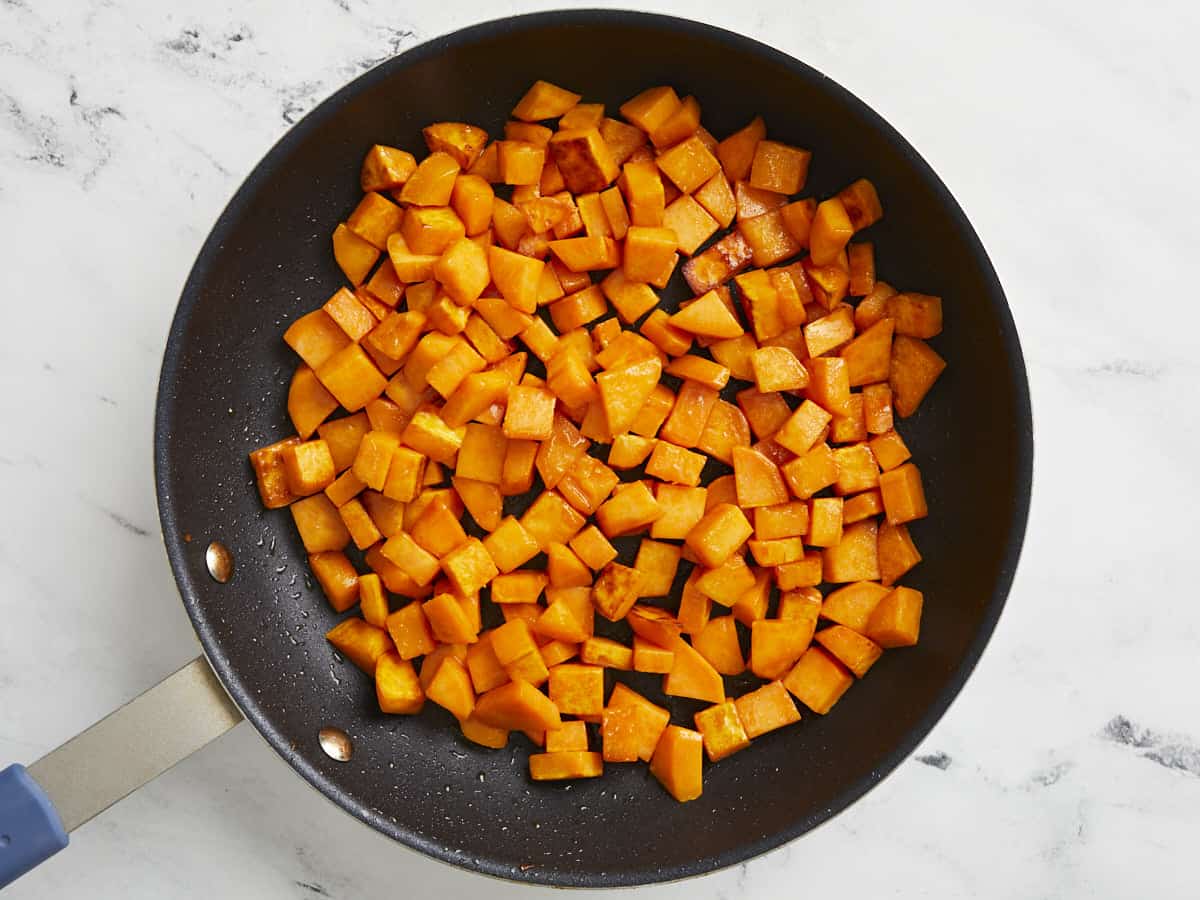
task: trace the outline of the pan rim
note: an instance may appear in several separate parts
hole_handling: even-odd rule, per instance
[[[973,672],[996,627],[1018,568],[1031,503],[1034,447],[1031,403],[1026,367],[1015,324],[1005,293],[984,246],[962,209],[938,175],[902,135],[862,100],[813,67],[760,41],[720,27],[666,15],[629,10],[591,9],[544,11],[482,22],[436,37],[383,62],[339,88],[287,131],[262,157],[235,192],[212,227],[185,281],[165,345],[155,409],[154,457],[157,501],[165,548],[185,608],[207,658],[229,695],[263,738],[305,780],[341,808],[397,842],[433,858],[474,872],[515,881],[565,887],[624,887],[679,880],[738,864],[789,842],[823,824],[853,805],[911,755],[949,708]],[[1001,567],[976,636],[946,684],[905,737],[876,767],[842,792],[832,804],[797,820],[792,827],[738,844],[724,852],[664,868],[612,869],[599,873],[573,873],[567,868],[536,867],[524,872],[509,863],[479,853],[468,857],[388,818],[344,792],[274,728],[216,638],[199,601],[198,574],[189,562],[173,499],[167,487],[176,382],[187,328],[213,260],[264,175],[295,147],[310,137],[340,105],[409,65],[496,36],[554,26],[586,26],[601,23],[655,28],[715,40],[825,85],[849,111],[867,121],[898,149],[915,176],[926,183],[961,233],[988,288],[987,297],[1002,333],[1016,418],[1018,451],[1013,462],[1017,486]]]

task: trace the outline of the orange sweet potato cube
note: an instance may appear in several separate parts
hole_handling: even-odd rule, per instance
[[[562,751],[531,754],[529,758],[530,778],[535,781],[565,780],[579,778],[598,777],[603,774],[603,761],[600,753],[583,750],[576,751]]]
[[[801,619],[810,621],[815,625],[819,617],[823,600],[821,593],[814,587],[804,587],[797,589],[783,591],[778,602],[777,616],[781,619]]]
[[[946,361],[921,339],[900,335],[893,341],[889,380],[893,393],[894,408],[904,419],[913,414],[946,366]]]
[[[673,665],[673,651],[649,641],[635,634],[633,641],[633,665],[634,671],[658,674],[668,674]]]
[[[347,528],[356,547],[360,550],[364,550],[381,540],[383,536],[360,501],[356,499],[350,499],[344,504],[338,507],[338,512]]]
[[[596,666],[611,668],[627,671],[632,669],[633,663],[633,652],[631,648],[611,639],[600,637],[589,637],[580,646],[580,659],[585,663]]]
[[[578,194],[603,190],[616,178],[619,170],[605,141],[596,127],[576,129],[569,128],[560,130],[549,140],[549,150],[561,174],[566,187],[571,193]]]
[[[750,746],[750,739],[743,726],[733,700],[727,700],[721,703],[707,708],[695,714],[694,719],[696,727],[702,736],[704,748],[711,762],[716,762]]]
[[[799,192],[805,184],[809,164],[812,155],[810,151],[773,141],[759,140],[755,148],[748,181],[753,187],[785,194],[794,194]]]
[[[411,524],[410,535],[417,544],[430,553],[440,558],[461,545],[467,540],[467,535],[459,521],[458,515],[452,510],[444,498],[439,497],[426,505],[424,509]],[[451,643],[462,642],[446,640]]]
[[[551,543],[546,551],[547,557],[546,569],[552,586],[562,588],[591,586],[593,579],[589,569],[567,545],[559,543]]]
[[[687,261],[682,268],[682,273],[689,287],[695,295],[701,295],[722,285],[747,267],[753,256],[753,250],[751,246],[739,231],[733,231]]]
[[[324,636],[340,652],[363,671],[370,675],[374,676],[379,658],[391,649],[387,632],[369,624],[360,618],[352,617],[337,624]]]
[[[723,503],[708,511],[705,515],[687,535],[685,545],[701,563],[710,568],[716,568],[724,564],[745,542],[754,531],[741,510],[733,504]]]
[[[879,514],[883,512],[882,500],[878,489],[863,492],[846,500],[843,507],[843,525],[849,525]]]
[[[677,241],[676,248],[686,255],[690,256],[721,227],[718,222],[701,203],[688,194],[683,194],[672,202],[664,211],[664,226],[675,233]],[[723,179],[718,172],[710,181],[723,183]]]
[[[849,584],[832,592],[824,598],[821,609],[822,617],[862,633],[866,631],[870,617],[883,598],[889,594],[890,590],[873,581],[863,581]]]
[[[609,466],[619,469],[625,469],[634,468],[640,465],[649,457],[657,443],[656,439],[630,434],[623,434],[613,440],[608,457]]]
[[[478,632],[455,595],[447,593],[439,593],[423,604],[425,616],[436,639],[445,643],[472,643],[477,640]]]
[[[807,399],[791,415],[773,436],[773,441],[798,455],[804,454],[821,439],[822,434],[833,418],[828,411],[812,399]]]
[[[865,636],[884,648],[912,646],[918,642],[923,601],[922,593],[912,588],[898,587],[882,598],[869,617],[865,632]]]
[[[781,681],[775,680],[734,700],[736,711],[748,738],[752,739],[800,720],[800,715],[794,702]]]
[[[492,221],[494,202],[494,190],[486,180],[478,175],[470,174],[460,174],[455,181],[450,200],[451,207],[463,223],[467,234],[474,236],[486,232]]]
[[[831,485],[836,481],[838,474],[836,457],[828,445],[823,442],[818,444],[800,456],[786,463],[781,467],[781,471],[793,495],[805,501],[821,490]]]
[[[562,713],[574,715],[601,715],[604,710],[604,671],[602,667],[575,663],[564,663],[549,670],[549,696]]]
[[[882,207],[873,183],[866,179],[859,179],[841,191],[838,196],[855,230],[858,231],[871,225],[882,217]]]
[[[851,388],[886,381],[890,373],[893,348],[892,344],[895,321],[885,317],[864,330],[856,337],[841,348],[840,355],[847,365],[847,375]]]
[[[607,237],[576,237],[550,241],[548,245],[551,252],[570,272],[583,273],[614,268],[620,265],[620,248],[614,239]]]
[[[560,728],[548,730],[546,734],[546,753],[574,751],[586,751],[588,746],[588,739],[585,721],[580,720],[563,721]]]
[[[744,557],[735,553],[728,558],[721,566],[704,570],[695,583],[695,588],[717,602],[727,607],[733,607],[744,594],[755,586],[756,582],[755,574],[745,562]]]
[[[809,238],[811,258],[816,265],[823,266],[833,263],[843,251],[854,232],[854,227],[842,202],[837,196],[821,202],[818,206],[812,222]]]
[[[809,518],[808,504],[802,500],[798,500],[757,508],[754,514],[755,538],[761,541],[767,541],[793,537],[801,537],[807,533]]]
[[[772,461],[756,450],[746,447],[733,447],[732,457],[738,501],[738,505],[744,509],[756,507],[769,506],[786,502],[788,498],[787,488],[779,469]]]
[[[498,156],[500,177],[505,185],[539,185],[542,173],[546,160],[546,147],[530,142],[517,140],[498,141]]]
[[[601,731],[604,761],[609,762],[620,762],[649,761],[670,719],[670,711],[654,704],[624,684],[618,682],[614,687],[608,703],[603,714]]]
[[[665,227],[650,227],[634,225],[629,228],[625,240],[623,258],[623,274],[628,281],[638,283],[651,282],[674,259],[677,247],[677,235],[672,229]]]
[[[626,119],[648,134],[653,132],[669,119],[681,107],[681,102],[674,89],[668,86],[659,86],[647,89],[620,106],[620,112]]]
[[[702,791],[702,755],[703,739],[699,732],[670,724],[663,733],[651,759],[650,771],[677,801],[684,802],[700,798]]]
[[[388,235],[400,230],[404,214],[403,209],[377,192],[366,192],[346,222],[347,228],[356,235],[380,250],[386,249]]]
[[[506,451],[501,483],[501,491],[504,496],[511,496],[527,492],[533,485],[535,459],[538,448],[537,441],[509,439]]]
[[[317,553],[325,551],[341,551],[350,541],[350,535],[332,502],[322,492],[299,500],[291,504],[290,510],[305,549],[309,553]]]
[[[534,122],[562,116],[577,105],[582,96],[546,81],[538,80],[531,86],[512,110],[513,117],[524,122]]]
[[[624,618],[637,600],[642,595],[643,573],[637,569],[611,562],[602,569],[591,590],[591,598],[595,607],[600,613],[611,621],[619,621]]]
[[[766,127],[762,118],[756,116],[749,124],[720,142],[717,153],[726,177],[732,181],[745,180],[750,176],[758,143],[766,137]]]
[[[764,393],[802,389],[807,386],[809,378],[807,370],[791,350],[784,347],[770,346],[755,350],[748,356],[758,391]]]
[[[740,645],[734,616],[728,615],[708,619],[698,631],[693,632],[692,647],[721,675],[736,676],[744,672],[746,666]]]
[[[389,612],[388,598],[383,586],[382,581],[375,572],[358,576],[359,587],[360,612],[367,622],[381,628],[386,627],[386,619]]]
[[[432,152],[444,152],[450,155],[464,171],[469,169],[481,155],[489,137],[484,130],[476,126],[459,122],[436,122],[421,130],[428,149]]]
[[[635,533],[650,526],[664,515],[664,510],[658,503],[644,482],[634,482],[620,487],[609,500],[599,507],[596,513],[597,523],[605,536],[611,538],[626,534]]]
[[[650,536],[657,540],[683,540],[691,529],[698,523],[705,513],[705,503],[708,492],[706,488],[669,484],[658,484],[655,489],[655,499],[664,512],[651,526]]]
[[[284,466],[283,455],[285,449],[300,442],[299,438],[294,436],[256,450],[249,454],[250,463],[255,473],[257,487],[264,507],[268,509],[280,508],[289,504],[295,499],[288,486],[287,474]]]
[[[469,719],[475,708],[475,690],[472,685],[467,669],[455,656],[447,655],[438,663],[425,687],[425,696],[451,713],[459,720]],[[421,673],[424,677],[425,668],[431,664],[432,659],[425,659],[425,664],[421,666]]]
[[[444,207],[449,203],[455,180],[461,168],[457,160],[451,154],[441,151],[436,151],[429,154],[417,167],[413,174],[408,178],[399,194],[399,201],[418,207]]]
[[[362,348],[356,344],[350,344],[335,353],[315,368],[316,374],[321,383],[338,401],[343,407],[352,412],[358,411],[368,402],[383,393],[388,381],[380,372]]]
[[[845,526],[838,544],[827,546],[824,552],[824,580],[833,583],[843,583],[853,581],[870,581],[881,576],[877,545],[877,528],[874,518]]]
[[[884,435],[892,431],[894,427],[894,421],[892,405],[892,392],[890,386],[886,383],[866,385],[862,392],[865,424],[868,435]]]
[[[404,444],[435,461],[446,465],[453,466],[465,432],[463,429],[451,429],[435,412],[423,410],[416,412],[400,437]]]
[[[709,290],[669,317],[669,325],[698,336],[727,339],[739,337],[743,332],[743,328],[735,316],[725,304],[715,290]]]
[[[639,592],[640,597],[653,597],[669,595],[681,557],[680,548],[674,545],[652,540],[643,539],[640,543],[634,567],[642,576]]]
[[[375,668],[376,696],[381,711],[390,714],[415,714],[420,712],[424,704],[425,694],[411,661],[402,659],[394,650],[388,650],[377,658]]]
[[[917,549],[905,525],[893,525],[885,520],[880,525],[877,542],[881,582],[885,585],[891,585],[914,566],[921,561],[921,555]]]
[[[599,529],[593,525],[588,525],[570,540],[569,544],[571,548],[588,567],[595,571],[601,570],[609,563],[616,559],[617,551]]]
[[[406,211],[400,233],[405,245],[412,254],[423,255],[440,255],[450,246],[465,236],[465,225],[453,210],[447,205],[432,207],[409,207]],[[393,240],[389,245],[389,254],[392,255]]]
[[[327,551],[308,555],[309,565],[331,606],[338,613],[344,612],[357,602],[359,595],[358,576],[353,564],[341,551]]]
[[[811,546],[827,548],[836,546],[841,542],[843,530],[842,516],[843,498],[821,497],[812,500],[810,508],[810,525],[806,543]]]
[[[281,457],[289,491],[292,495],[301,497],[317,493],[333,482],[336,475],[333,458],[325,441],[316,439],[287,445],[281,449]]]
[[[398,567],[420,587],[430,583],[439,570],[438,559],[415,542],[407,532],[400,532],[387,539],[380,550],[384,558]]]
[[[624,194],[630,224],[634,226],[659,227],[663,224],[666,203],[663,183],[658,169],[653,162],[639,162],[629,161],[623,166],[620,181],[620,187]],[[615,238],[617,229],[613,229]]]
[[[842,625],[835,625],[815,633],[815,641],[859,678],[863,677],[874,663],[882,654],[882,648],[871,640]]]
[[[372,490],[380,491],[384,489],[393,459],[400,442],[399,437],[391,432],[372,430],[363,435],[359,443],[352,469],[354,476]],[[408,500],[412,497],[394,497],[391,499]]]
[[[784,685],[788,691],[815,713],[826,714],[855,680],[853,676],[822,647],[810,647],[783,680]]]
[[[813,636],[813,621],[797,619],[762,619],[753,623],[751,630],[751,643],[750,666],[755,675],[766,680],[778,679],[785,675],[808,648]]]
[[[481,722],[496,727],[516,730],[537,732],[561,727],[562,721],[557,708],[549,698],[530,683],[518,680],[509,682],[480,695],[476,704],[475,715]]]
[[[335,260],[348,280],[356,286],[364,281],[380,255],[379,249],[365,239],[352,232],[345,223],[338,223],[332,235],[332,243]]]
[[[869,242],[859,242],[851,244],[846,248],[849,266],[849,293],[853,296],[865,296],[871,293],[875,287],[876,277],[873,244]]]
[[[761,267],[773,265],[798,253],[802,248],[785,225],[781,211],[776,209],[748,218],[739,217],[737,225],[738,231],[750,247],[754,264]]]
[[[386,627],[400,657],[405,660],[410,660],[432,652],[436,645],[422,608],[420,601],[414,601],[387,616]]]
[[[848,342],[854,337],[855,329],[853,318],[853,310],[848,306],[840,306],[831,313],[808,322],[804,327],[804,337],[809,357],[816,357],[829,352]]]
[[[352,342],[338,323],[322,308],[309,313],[296,320],[284,333],[284,340],[301,358],[310,367],[314,369],[319,366]]]
[[[585,454],[580,456],[570,470],[558,485],[558,490],[570,505],[584,514],[593,514],[619,484],[619,476],[610,468],[598,459]]]
[[[696,190],[720,171],[720,163],[698,135],[693,135],[661,153],[656,160],[658,167],[682,193],[689,194]]]
[[[928,511],[919,470],[913,463],[907,463],[883,473],[879,477],[879,486],[887,520],[892,525],[903,524],[927,516]]]
[[[867,443],[859,443],[848,446],[841,447],[833,451],[838,470],[838,475],[834,490],[840,495],[852,494],[878,487],[880,476],[879,467]]]
[[[510,391],[504,420],[503,431],[508,438],[515,439],[544,440],[550,437],[554,420],[555,395],[549,390],[521,385],[516,385]]]
[[[446,247],[433,269],[433,273],[451,299],[461,306],[470,306],[478,299],[491,280],[487,252],[469,238],[461,237]]]
[[[477,538],[471,537],[441,558],[440,566],[460,596],[468,596],[476,593],[490,582],[498,574],[498,570],[488,551]]]
[[[568,543],[583,526],[586,520],[583,516],[563,500],[561,496],[554,491],[545,491],[533,502],[522,517],[521,524],[543,552],[553,543]]]
[[[373,145],[365,156],[361,169],[360,184],[363,192],[400,189],[417,168],[415,157],[409,152],[385,145]]]

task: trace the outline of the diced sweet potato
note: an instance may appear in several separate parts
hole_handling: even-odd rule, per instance
[[[866,637],[844,626],[835,625],[815,633],[815,640],[857,677],[862,678],[882,654],[882,648],[877,644]]]
[[[705,750],[710,761],[716,762],[750,746],[750,739],[743,726],[733,700],[728,700],[710,707],[695,714],[694,720],[697,730],[701,733]]]
[[[946,367],[946,361],[923,341],[917,338],[900,335],[893,341],[889,379],[892,390],[895,410],[904,418],[911,416]]]
[[[361,618],[353,617],[342,621],[325,634],[326,639],[361,670],[372,676],[376,673],[378,660],[391,649],[388,633],[383,629],[370,625]]]
[[[702,753],[703,739],[699,732],[670,724],[666,729],[659,741],[650,764],[651,772],[677,801],[682,802],[697,799],[702,794]]]
[[[841,697],[853,682],[853,676],[822,647],[810,647],[783,680],[784,685],[788,691],[813,711],[819,714],[826,714]]]

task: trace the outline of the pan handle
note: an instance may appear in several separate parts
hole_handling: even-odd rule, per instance
[[[243,718],[202,655],[27,768],[15,764],[0,772],[0,889],[67,846],[69,833],[233,727]]]

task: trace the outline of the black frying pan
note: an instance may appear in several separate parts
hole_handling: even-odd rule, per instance
[[[509,879],[568,886],[630,885],[694,875],[744,860],[798,836],[849,806],[901,762],[937,721],[969,675],[994,628],[1014,574],[1028,510],[1032,461],[1031,413],[1021,350],[1001,286],[973,229],[946,188],[908,143],[865,105],[820,73],[762,44],[716,28],[662,16],[616,11],[575,11],[529,15],[468,28],[406,52],[341,89],[289,132],[254,170],[215,225],[186,283],[167,344],[160,384],[155,448],[159,504],[166,547],[188,612],[215,671],[246,716],[288,762],[328,798],[397,841],[448,862]],[[640,766],[609,766],[603,778],[570,784],[533,784],[526,775],[527,744],[518,736],[501,752],[465,743],[449,715],[431,704],[419,718],[380,715],[370,680],[336,656],[322,636],[337,618],[307,575],[303,550],[286,511],[262,511],[245,457],[250,450],[286,436],[285,395],[295,359],[279,337],[286,324],[323,302],[341,280],[330,253],[330,229],[354,208],[362,153],[375,141],[419,150],[423,124],[442,119],[465,120],[498,132],[516,98],[540,76],[614,107],[649,84],[670,83],[701,99],[706,127],[720,136],[762,113],[773,137],[815,152],[807,192],[824,197],[863,174],[876,181],[887,213],[872,230],[882,275],[893,284],[944,296],[948,329],[934,342],[951,366],[903,434],[922,465],[932,516],[912,529],[926,560],[906,580],[927,596],[920,646],[887,654],[826,718],[807,714],[801,724],[758,740],[749,750],[706,770],[703,798],[677,805]],[[212,538],[228,544],[238,562],[231,582],[217,585],[207,574],[203,550]],[[356,744],[352,763],[337,763],[319,750],[317,734],[327,724],[345,728]],[[676,303],[685,289],[673,284],[666,305]],[[674,709],[683,718],[695,708],[679,701]]]

